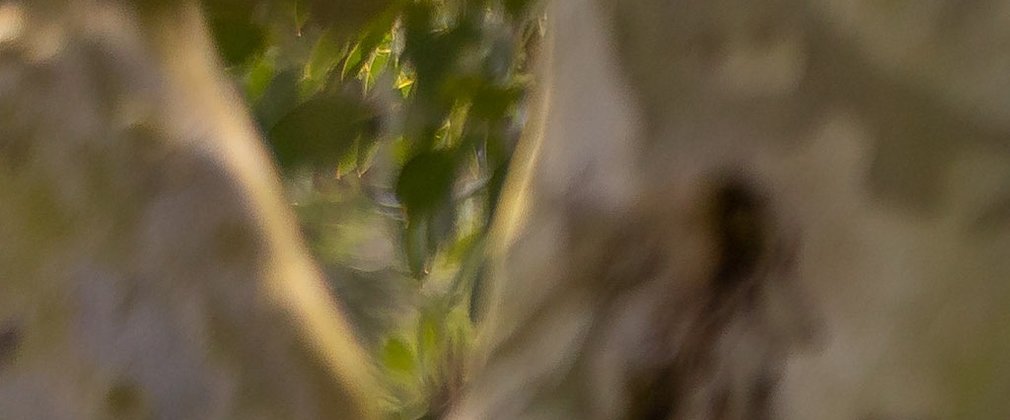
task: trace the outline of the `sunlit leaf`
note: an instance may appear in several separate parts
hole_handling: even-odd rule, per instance
[[[378,138],[374,135],[366,135],[359,137],[356,150],[356,161],[355,168],[359,176],[360,176],[369,170],[373,162],[380,145]]]
[[[265,92],[271,81],[275,76],[276,69],[275,68],[274,57],[270,54],[263,54],[254,60],[246,75],[244,87],[246,97],[250,100],[255,101],[259,99]]]
[[[351,50],[344,62],[341,72],[341,78],[353,77],[359,74],[366,65],[370,62],[372,57],[375,52],[384,42],[388,44],[391,37],[391,32],[392,20],[376,22],[365,32]]]
[[[444,311],[437,311],[429,309],[422,312],[420,322],[418,322],[418,352],[421,356],[423,363],[430,368],[436,364],[436,359],[442,352],[441,343],[444,339],[442,331],[441,325],[445,317]]]
[[[365,85],[366,91],[372,88],[375,84],[379,76],[383,74],[387,69],[387,64],[390,58],[389,51],[378,51],[373,57],[366,70]]]
[[[414,79],[401,72],[397,77],[397,82],[395,88],[400,92],[402,97],[406,98],[410,95],[411,89],[414,83]]]
[[[400,373],[409,374],[415,371],[416,367],[416,360],[413,352],[406,342],[396,337],[388,339],[383,349],[382,360],[384,366],[388,369]]]

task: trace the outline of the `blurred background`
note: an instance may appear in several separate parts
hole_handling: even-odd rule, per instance
[[[288,197],[300,220],[303,234],[364,343],[378,364],[389,395],[384,407],[407,419],[438,412],[461,385],[461,369],[477,318],[474,310],[484,274],[485,240],[512,154],[526,118],[527,100],[532,86],[532,62],[545,31],[542,9],[532,0],[397,0],[353,1],[296,0],[266,1],[210,0],[205,3],[207,18],[221,57],[281,167]]]

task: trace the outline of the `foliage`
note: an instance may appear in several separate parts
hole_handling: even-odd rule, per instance
[[[524,100],[530,87],[529,59],[543,33],[541,16],[531,0],[282,0],[270,1],[206,0],[207,15],[222,58],[242,90],[285,175],[291,197],[312,246],[387,378],[391,413],[398,417],[416,418],[437,413],[460,383],[462,356],[470,342],[473,300],[482,269],[485,237],[524,117]]]

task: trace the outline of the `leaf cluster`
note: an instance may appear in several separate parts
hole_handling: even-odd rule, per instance
[[[525,117],[525,99],[531,86],[530,61],[544,32],[540,11],[531,0],[204,0],[205,11],[221,57],[241,89],[284,174],[307,237],[347,303],[352,316],[369,341],[391,384],[390,410],[400,417],[415,418],[435,413],[459,386],[462,356],[470,343],[475,293],[483,271],[485,238]]]

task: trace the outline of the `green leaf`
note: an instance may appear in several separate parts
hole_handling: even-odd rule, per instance
[[[337,164],[336,173],[336,177],[339,179],[352,172],[357,173],[357,150],[360,138],[360,137],[353,141],[351,146],[347,153],[344,153],[342,157]]]
[[[382,353],[383,366],[392,371],[404,374],[412,374],[416,369],[416,360],[413,352],[406,342],[398,338],[389,338],[384,347]]]
[[[366,68],[365,71],[366,78],[364,80],[366,91],[371,89],[375,84],[379,76],[384,73],[387,67],[387,63],[389,62],[390,54],[388,51],[383,52],[379,51],[374,54],[369,64]]]
[[[449,202],[445,202],[430,213],[412,213],[408,211],[403,240],[403,246],[408,265],[415,278],[424,279],[428,274],[435,258],[439,251],[455,233],[455,227],[456,209]]]
[[[476,92],[474,97],[471,112],[474,116],[490,120],[496,120],[504,118],[508,112],[522,96],[524,90],[518,87],[500,87],[486,86]]]
[[[392,20],[387,23],[376,24],[366,32],[355,45],[351,51],[345,59],[341,73],[341,79],[357,76],[365,65],[369,64],[373,55],[378,47],[389,40],[391,36],[390,28],[391,30]]]
[[[370,22],[388,13],[390,6],[396,3],[392,0],[308,0],[311,19],[325,25],[331,25],[338,28],[346,33],[350,33],[359,30]]]
[[[364,105],[341,97],[331,96],[323,96],[307,101],[282,118],[269,131],[268,136],[277,158],[283,167],[287,168],[304,165],[319,166],[329,166],[336,165],[352,147],[355,140],[366,127],[369,112]]]
[[[298,103],[298,84],[299,76],[297,72],[292,70],[286,70],[275,75],[266,87],[254,106],[255,114],[261,127],[265,129],[274,126],[283,116],[288,114]]]
[[[361,41],[360,41],[354,45],[346,57],[341,70],[341,79],[346,79],[348,75],[354,75],[358,73],[365,62],[367,53],[362,45]]]
[[[378,138],[374,135],[370,135],[366,134],[359,138],[357,143],[356,168],[357,174],[360,176],[369,170],[379,147]]]
[[[308,60],[304,68],[304,78],[315,86],[313,92],[325,86],[327,77],[330,73],[339,63],[342,56],[346,53],[348,46],[346,42],[343,42],[334,29],[330,28],[323,32],[313,47]]]
[[[396,89],[400,92],[401,97],[405,99],[409,97],[414,83],[414,79],[409,77],[405,73],[401,72],[397,77],[396,85]]]
[[[430,214],[448,198],[455,175],[456,163],[451,154],[445,151],[437,150],[417,154],[405,164],[398,178],[395,190],[400,201],[406,208],[408,213],[419,214]]]
[[[248,100],[257,101],[266,91],[275,76],[275,58],[270,54],[263,54],[252,62],[246,75],[244,82],[244,92]]]
[[[503,0],[506,11],[511,18],[516,20],[521,19],[530,8],[532,1],[530,0]]]
[[[403,247],[408,267],[414,277],[419,279],[425,277],[428,272],[428,266],[430,262],[430,256],[428,242],[428,218],[421,216],[408,216],[407,222],[403,234]]]
[[[230,15],[213,15],[208,17],[208,23],[219,53],[227,66],[231,66],[241,64],[254,54],[262,51],[265,47],[266,33],[264,28],[252,22],[248,17],[240,15],[236,16]]]
[[[418,354],[424,369],[430,374],[438,371],[440,359],[443,355],[445,338],[443,328],[446,316],[445,309],[440,305],[436,304],[422,310],[417,327]]]

